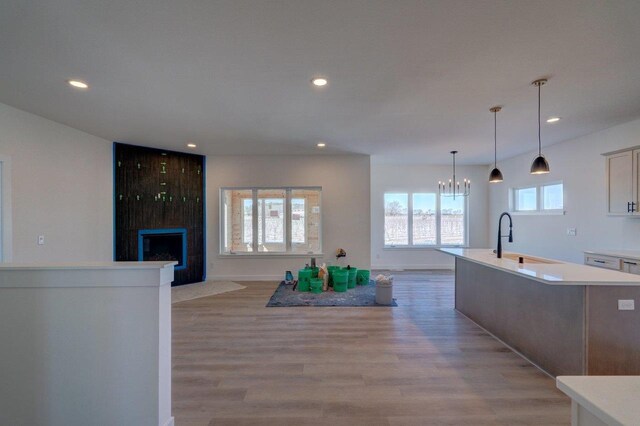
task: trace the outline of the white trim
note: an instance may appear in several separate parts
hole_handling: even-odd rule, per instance
[[[7,156],[0,156],[0,163],[2,163],[1,171],[2,175],[0,181],[2,186],[1,191],[1,216],[0,218],[2,230],[0,244],[2,244],[2,256],[0,262],[11,262],[13,258],[12,253],[13,244],[12,243],[12,184],[12,171],[11,158]]]
[[[442,248],[471,248],[467,245],[416,245],[412,246],[404,245],[393,246],[385,245],[383,247],[383,251],[400,251],[404,250],[415,251],[433,251]]]
[[[284,273],[280,275],[215,275],[207,274],[207,281],[250,281],[271,282],[275,281],[279,282],[284,279]]]
[[[174,426],[175,424],[175,420],[173,416],[172,416],[165,422],[163,426]]]
[[[564,210],[533,210],[531,211],[516,211],[508,212],[512,215],[521,216],[525,216],[529,215],[533,216],[540,215],[538,216],[566,215],[566,211]]]
[[[296,253],[274,252],[259,252],[264,254],[258,254],[251,252],[236,252],[230,253],[218,254],[218,258],[222,259],[245,258],[299,258],[320,257],[324,257],[324,253]]]

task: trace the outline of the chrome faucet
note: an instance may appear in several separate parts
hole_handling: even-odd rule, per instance
[[[507,212],[503,212],[500,216],[499,220],[498,229],[498,236],[497,247],[496,252],[497,258],[502,258],[502,239],[503,237],[501,231],[501,226],[502,218],[506,215],[509,219],[509,229],[508,242],[512,243],[513,241],[512,227],[513,227],[511,215]]]

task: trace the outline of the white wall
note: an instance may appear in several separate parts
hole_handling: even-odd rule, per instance
[[[372,164],[371,171],[371,261],[373,269],[426,269],[453,268],[454,262],[452,257],[432,249],[384,249],[384,193],[408,191],[413,192],[437,192],[437,184],[439,180],[450,179],[452,169],[450,165],[443,166],[425,165],[396,165]],[[469,197],[469,247],[487,247],[488,241],[488,172],[484,166],[456,166],[456,172],[460,179],[469,178],[472,182],[472,191]]]
[[[640,221],[622,217],[609,217],[606,213],[605,159],[600,154],[613,150],[640,145],[640,119],[564,142],[542,149],[550,164],[551,172],[546,175],[529,175],[530,163],[535,156],[534,152],[503,161],[498,164],[505,178],[503,183],[491,185],[490,200],[491,236],[497,232],[497,222],[499,214],[508,209],[508,188],[561,180],[564,184],[566,216],[514,216],[514,244],[505,244],[505,250],[525,253],[581,263],[583,259],[582,250],[603,248],[640,250]],[[568,227],[577,227],[577,236],[572,237],[565,235]]]
[[[105,260],[112,260],[112,147],[111,142],[0,103],[0,156],[11,161],[13,262]],[[37,245],[37,235],[45,235],[45,245]]]
[[[221,256],[219,248],[219,191],[221,187],[322,186],[322,242],[325,262],[336,262],[334,253],[337,248],[345,248],[348,257],[342,261],[357,267],[370,268],[370,157],[361,155],[317,155],[313,156],[248,156],[208,157],[206,182],[207,200],[207,279],[280,279],[286,270],[295,271],[309,262],[310,256],[296,257],[235,257]]]

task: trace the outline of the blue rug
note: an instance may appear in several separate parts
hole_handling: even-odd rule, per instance
[[[307,306],[330,307],[381,307],[398,306],[394,298],[391,305],[378,305],[375,301],[375,281],[370,281],[369,285],[359,286],[341,293],[332,290],[317,294],[306,292],[293,291],[293,285],[288,285],[283,282],[277,288],[266,306],[269,307],[292,307]]]

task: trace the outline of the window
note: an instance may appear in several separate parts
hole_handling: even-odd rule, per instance
[[[306,210],[305,207],[305,198],[294,198],[291,200],[292,210],[291,224],[292,240],[292,244],[305,244],[307,235],[305,221]]]
[[[238,254],[322,254],[321,245],[321,217],[320,212],[321,188],[226,188],[221,190],[221,234],[225,237],[221,239],[221,254],[233,255]]]
[[[543,210],[560,210],[564,208],[563,199],[563,183],[555,184],[546,185],[542,186],[543,202]]]
[[[465,197],[449,197],[441,196],[441,212],[440,217],[441,245],[465,245]]]
[[[409,226],[408,213],[408,194],[402,194],[390,193],[384,195],[385,203],[385,245],[408,245],[409,241],[408,224]]]
[[[527,188],[520,188],[514,190],[515,205],[515,211],[532,211],[537,210],[537,187],[531,187]]]
[[[321,191],[316,189],[290,189],[291,209],[291,252],[297,254],[322,253],[320,232],[321,230]]]
[[[286,252],[285,235],[286,228],[285,223],[286,190],[278,189],[263,189],[257,191],[258,203],[258,251],[265,252]]]
[[[251,244],[253,240],[253,219],[252,221],[253,213],[253,202],[252,198],[248,198],[242,199],[242,211],[243,217],[242,221],[243,227],[243,244]]]
[[[384,193],[384,246],[389,247],[404,247],[455,246],[466,245],[467,235],[466,197],[457,197],[454,201],[452,197],[438,196],[434,193]]]
[[[0,262],[10,262],[12,259],[12,239],[11,192],[11,159],[0,155]]]
[[[554,182],[531,187],[515,188],[511,189],[511,210],[517,213],[528,214],[564,214],[564,194],[562,182]]]
[[[413,245],[437,245],[436,214],[436,194],[426,193],[413,193],[412,220],[413,225],[412,229]]]

